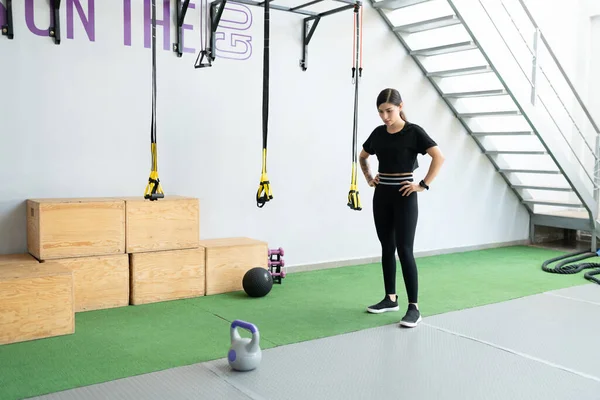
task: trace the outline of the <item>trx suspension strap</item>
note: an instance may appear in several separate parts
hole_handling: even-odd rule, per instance
[[[156,13],[155,0],[152,0],[152,83],[152,107],[151,130],[151,150],[152,162],[151,171],[145,193],[144,198],[153,201],[164,197],[158,174],[156,136]]]
[[[212,23],[209,15],[211,6],[209,2],[202,1],[200,7],[200,37],[201,49],[198,55],[194,66],[197,70],[199,68],[212,67],[212,55],[209,49],[209,42],[211,35],[211,29]],[[226,6],[223,3],[221,7]],[[206,58],[205,62],[202,61]]]
[[[265,0],[264,5],[264,44],[263,67],[263,92],[262,127],[263,133],[262,156],[262,168],[259,187],[256,196],[257,206],[262,209],[265,203],[273,198],[267,172],[267,145],[268,123],[269,101],[269,62],[270,8],[269,4],[271,0]]]
[[[357,5],[354,8],[353,57],[354,66],[352,68],[352,77],[355,88],[354,99],[354,112],[353,131],[352,154],[352,171],[350,188],[347,206],[354,210],[362,210],[360,198],[357,183],[357,140],[358,118],[358,89],[359,79],[362,74],[362,23],[362,8]]]

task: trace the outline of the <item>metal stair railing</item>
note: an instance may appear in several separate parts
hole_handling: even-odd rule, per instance
[[[600,130],[584,103],[523,0],[478,0],[465,3],[464,7],[472,7],[478,2],[489,21],[491,28],[497,32],[508,51],[529,83],[531,104],[542,114],[546,114],[564,141],[562,146],[563,154],[570,163],[578,166],[578,173],[565,174],[570,181],[576,174],[579,179],[587,182],[588,193],[582,193],[581,186],[575,191],[587,210],[594,230],[597,226],[596,221],[598,213],[600,156],[599,158]],[[466,29],[470,31],[468,24],[462,17],[456,4],[460,0],[448,0],[449,4],[463,22]],[[568,95],[572,96],[572,110],[565,104],[564,98]],[[526,49],[525,57],[517,55],[518,48],[524,44]],[[525,37],[524,31],[531,32],[531,46]],[[520,38],[521,44],[514,40],[508,44],[511,36]],[[570,130],[573,135],[569,138],[566,134]],[[561,170],[566,166],[557,162]],[[523,14],[519,20],[519,11]],[[539,135],[543,143],[543,135]],[[476,34],[470,33],[476,39]],[[501,25],[504,17],[505,23]]]

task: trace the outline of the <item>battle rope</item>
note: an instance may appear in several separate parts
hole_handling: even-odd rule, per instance
[[[600,256],[600,250],[593,252],[587,250],[583,250],[549,259],[542,264],[543,271],[551,273],[562,274],[575,274],[586,269],[597,268],[596,270],[585,273],[584,278],[595,283],[600,284],[600,279],[593,277],[596,275],[600,275],[600,263],[590,263],[570,264],[572,263],[586,259]],[[552,268],[548,267],[550,264],[560,260],[564,260]]]
[[[257,206],[261,209],[267,201],[273,199],[270,183],[267,173],[267,146],[268,124],[269,100],[269,52],[270,20],[270,8],[269,4],[271,0],[264,1],[264,37],[263,72],[263,94],[262,125],[263,133],[262,156],[262,167],[260,181],[256,196]]]
[[[196,69],[201,68],[208,67],[212,67],[212,54],[208,51],[209,47],[208,43],[210,39],[211,26],[211,22],[209,13],[211,5],[205,0],[202,0],[200,7],[200,37],[201,49],[198,55],[194,66]],[[206,57],[207,62],[203,62]]]
[[[151,156],[152,160],[151,171],[145,193],[144,198],[153,201],[164,197],[158,174],[157,148],[156,131],[156,11],[155,0],[152,0],[152,82],[152,107],[151,130]]]
[[[354,21],[353,44],[353,55],[352,80],[355,87],[354,96],[354,113],[353,130],[352,153],[352,169],[350,189],[348,195],[348,201],[347,205],[353,210],[362,210],[359,192],[357,182],[357,140],[358,118],[358,86],[360,78],[362,75],[362,7],[356,5],[354,8]]]

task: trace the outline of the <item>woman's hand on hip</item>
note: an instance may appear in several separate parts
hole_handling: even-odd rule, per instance
[[[369,186],[374,187],[378,184],[379,184],[379,175],[378,173],[375,177],[368,182]]]
[[[407,181],[405,182],[404,182],[399,190],[402,194],[402,196],[408,196],[414,192],[420,192],[424,190],[424,188],[417,183]]]

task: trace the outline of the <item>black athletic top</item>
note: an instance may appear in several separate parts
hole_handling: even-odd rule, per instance
[[[381,125],[374,129],[363,145],[363,149],[368,153],[372,155],[376,155],[379,163],[378,173],[402,173],[411,172],[418,168],[417,154],[426,154],[426,150],[431,147],[437,145],[435,141],[426,133],[424,129],[417,125],[412,123],[406,122],[402,130],[396,133],[388,133],[385,125]]]

